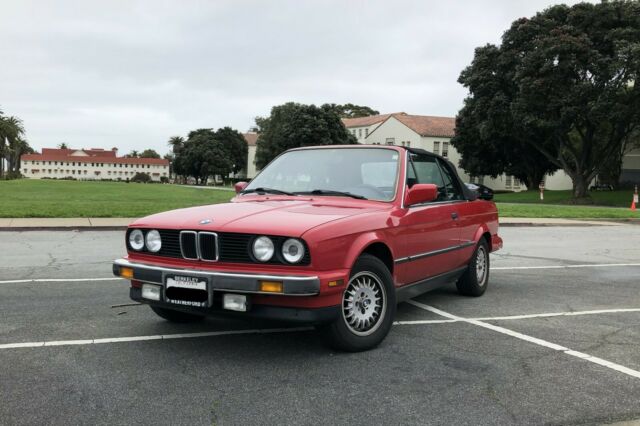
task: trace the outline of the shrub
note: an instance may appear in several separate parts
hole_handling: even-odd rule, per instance
[[[134,175],[134,176],[131,180],[131,182],[143,183],[147,183],[151,181],[151,177],[148,174],[139,172]]]

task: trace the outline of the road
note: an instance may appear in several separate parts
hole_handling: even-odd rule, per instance
[[[452,285],[399,306],[396,325],[380,347],[365,353],[347,354],[326,349],[312,330],[289,329],[288,325],[211,319],[196,325],[174,325],[161,320],[145,306],[130,304],[126,282],[111,276],[111,260],[123,254],[123,233],[114,231],[58,231],[0,232],[0,424],[331,424],[599,424],[640,418],[640,225],[610,227],[517,227],[501,229],[506,248],[492,256],[491,286],[482,298],[459,297]]]

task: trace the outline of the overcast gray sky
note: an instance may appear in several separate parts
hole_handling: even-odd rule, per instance
[[[254,116],[268,115],[271,106],[289,101],[308,103],[353,103],[367,105],[384,112],[403,111],[414,114],[454,116],[460,107],[466,92],[456,81],[461,70],[471,61],[476,46],[497,42],[513,20],[536,12],[556,3],[548,0],[422,1],[192,1],[14,1],[0,0],[0,108],[23,119],[31,145],[38,150],[65,142],[74,147],[118,147],[122,153],[150,148],[166,154],[168,138],[199,127],[216,128],[228,125],[245,132],[253,123]]]

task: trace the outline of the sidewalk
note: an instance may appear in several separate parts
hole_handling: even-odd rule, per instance
[[[42,229],[69,230],[73,229],[94,230],[105,230],[122,229],[126,228],[129,223],[133,222],[136,218],[0,218],[0,230],[37,230]],[[582,220],[547,218],[507,218],[500,218],[500,226],[510,227],[511,226],[620,226],[630,222],[598,220]]]

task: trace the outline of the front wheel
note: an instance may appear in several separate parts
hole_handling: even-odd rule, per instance
[[[490,264],[489,255],[489,249],[486,241],[483,237],[477,245],[469,263],[466,271],[458,281],[456,285],[460,294],[477,297],[482,295],[486,290],[488,285]]]
[[[324,326],[320,329],[329,345],[337,349],[353,352],[368,350],[378,345],[387,335],[392,325],[396,310],[396,296],[392,276],[384,263],[374,256],[363,254],[357,260],[352,270],[350,279],[343,294],[340,316],[330,324]]]

